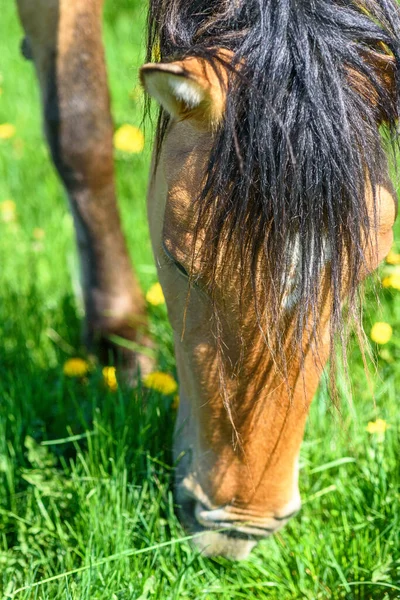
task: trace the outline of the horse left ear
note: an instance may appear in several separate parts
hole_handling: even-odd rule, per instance
[[[220,63],[212,65],[207,60],[191,57],[180,61],[169,63],[150,63],[143,66],[140,71],[141,82],[146,91],[159,102],[164,109],[175,119],[180,120],[189,119],[200,128],[215,128],[222,120],[225,108],[227,76],[226,70]]]
[[[387,96],[390,100],[391,106],[398,106],[397,95],[396,73],[397,67],[395,58],[389,54],[382,52],[375,51],[371,49],[366,49],[360,54],[368,67],[372,69],[373,74],[379,84],[385,91]],[[362,73],[349,69],[350,82],[354,88],[375,110],[377,123],[380,125],[393,119],[391,112],[390,106],[383,102],[376,88],[368,78]]]

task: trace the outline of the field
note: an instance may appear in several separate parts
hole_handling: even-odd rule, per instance
[[[173,397],[142,389],[106,388],[100,367],[95,366],[85,378],[68,378],[63,372],[64,362],[73,357],[87,358],[80,341],[82,311],[73,228],[64,193],[51,166],[41,132],[38,91],[31,63],[23,60],[18,49],[22,35],[13,2],[2,0],[0,27],[0,123],[15,126],[15,131],[5,128],[0,141],[0,596],[6,598],[52,600],[240,599],[400,599],[400,291],[393,288],[379,289],[380,306],[369,292],[365,307],[365,329],[368,335],[374,322],[385,321],[393,327],[393,336],[386,345],[372,345],[376,365],[369,364],[370,380],[368,384],[359,350],[354,343],[350,360],[350,385],[339,376],[340,408],[333,408],[323,381],[312,408],[301,456],[302,511],[281,533],[261,543],[246,562],[235,564],[223,559],[205,559],[192,548],[175,515],[172,491],[173,467],[171,453],[174,416]],[[105,14],[105,37],[115,124],[141,126],[142,98],[136,71],[142,61],[145,12],[142,0],[107,0]],[[156,282],[145,217],[145,194],[151,143],[151,126],[147,126],[145,151],[137,155],[115,152],[120,207],[131,254],[144,290]],[[158,349],[159,369],[176,377],[171,336],[164,306],[150,307],[152,328]],[[383,278],[396,267],[384,265],[378,277]]]

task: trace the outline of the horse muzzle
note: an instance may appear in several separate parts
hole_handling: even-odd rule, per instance
[[[259,541],[268,537],[281,529],[300,508],[300,499],[297,498],[276,515],[261,516],[252,514],[250,510],[242,510],[230,505],[215,508],[211,507],[204,494],[200,492],[198,488],[194,491],[191,482],[183,480],[176,490],[176,495],[179,506],[179,515],[182,523],[186,530],[195,535],[193,542],[196,547],[200,549],[205,556],[222,556],[234,560],[241,560],[247,558],[251,551]]]

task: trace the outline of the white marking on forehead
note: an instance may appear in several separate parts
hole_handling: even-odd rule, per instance
[[[282,305],[282,310],[290,310],[296,305],[299,300],[301,287],[302,271],[302,251],[299,233],[294,238],[288,241],[286,252],[291,254],[291,258],[287,273],[282,274],[282,284],[286,284],[286,289],[283,296]],[[328,240],[324,237],[322,241],[322,255],[317,269],[319,274],[330,258],[330,249]],[[310,247],[309,254],[307,261],[309,275],[311,275],[314,261],[314,257],[313,242]]]

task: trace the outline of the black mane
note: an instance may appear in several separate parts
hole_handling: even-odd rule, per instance
[[[198,198],[198,229],[205,229],[204,262],[211,270],[216,269],[218,253],[224,251],[228,268],[230,241],[240,240],[242,275],[254,283],[261,277],[266,277],[265,300],[273,331],[278,319],[295,239],[301,263],[294,338],[299,345],[309,314],[317,316],[321,298],[321,266],[329,253],[329,283],[332,295],[332,333],[336,332],[341,324],[341,303],[346,293],[351,307],[356,307],[356,290],[365,261],[365,239],[374,241],[376,216],[368,216],[365,199],[368,185],[374,195],[377,187],[388,174],[380,126],[385,123],[386,138],[393,142],[399,113],[400,16],[395,0],[170,0],[150,0],[148,59],[166,61],[192,56],[202,57],[218,65],[218,48],[232,51],[231,67],[240,73],[230,78],[225,119],[216,135],[205,178],[205,185]],[[380,65],[387,60],[394,83],[390,86]],[[162,142],[167,116],[162,114],[157,139]],[[374,56],[383,59],[375,65]]]

